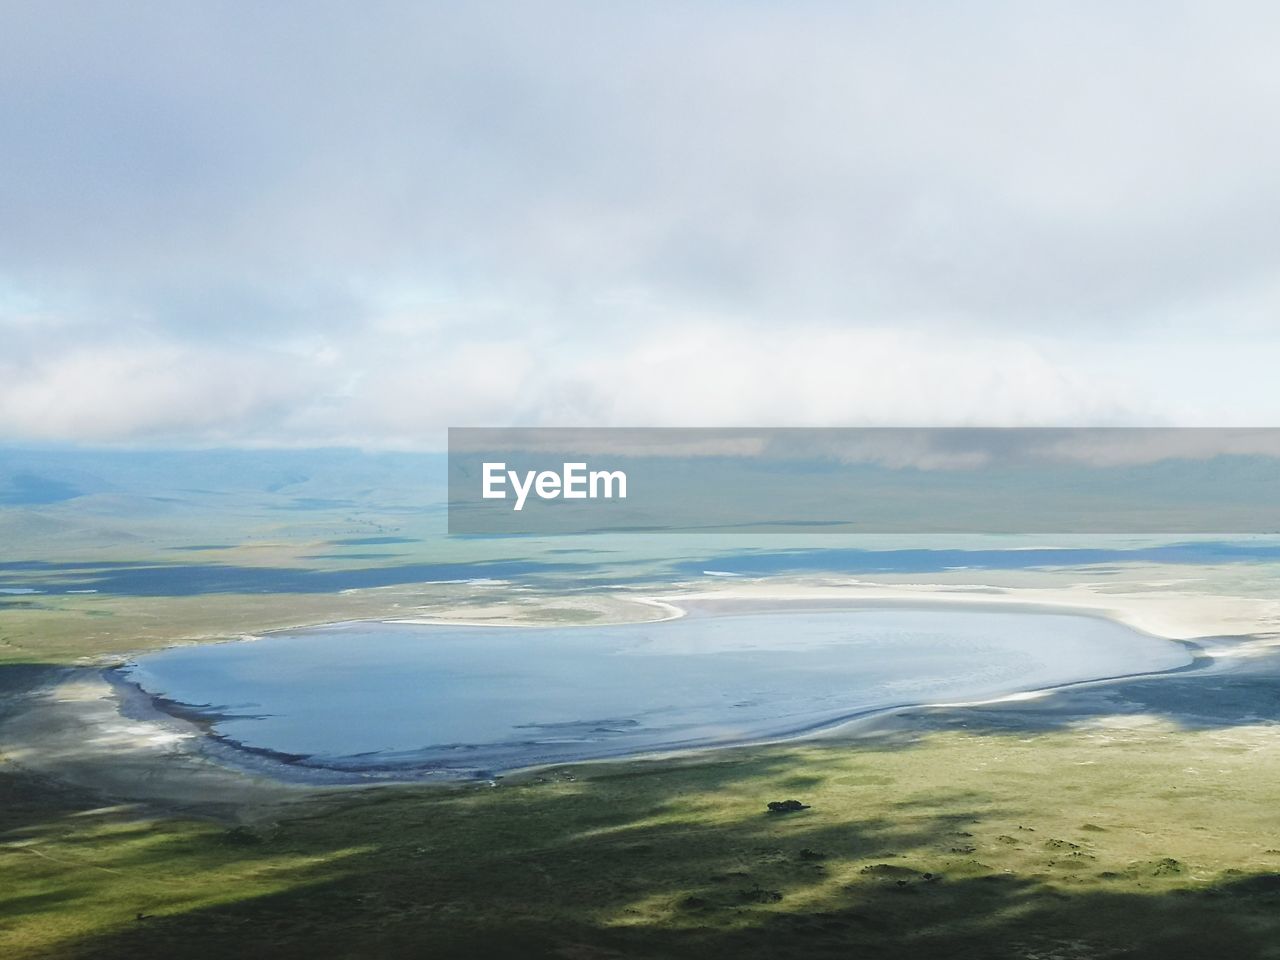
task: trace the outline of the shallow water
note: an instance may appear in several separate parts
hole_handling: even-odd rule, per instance
[[[244,747],[290,757],[301,766],[346,770],[394,770],[409,776],[476,776],[523,766],[773,738],[829,726],[861,713],[913,704],[977,699],[1075,681],[1171,669],[1191,662],[1186,648],[1099,618],[1051,613],[873,608],[857,610],[799,610],[692,616],[662,623],[546,628],[441,626],[360,622],[275,634],[255,641],[177,648],[141,657],[122,671],[148,693],[204,711],[217,735]]]

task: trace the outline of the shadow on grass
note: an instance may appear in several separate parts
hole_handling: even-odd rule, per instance
[[[1142,715],[1161,719],[1183,730],[1219,729],[1280,721],[1280,671],[1269,661],[1236,665],[1229,674],[1190,671],[1095,685],[1080,685],[1049,692],[1038,700],[1005,702],[966,708],[921,708],[915,712],[938,726],[963,728],[967,733],[1016,735],[1071,727],[1094,718]]]
[[[1280,933],[1280,875],[1253,872],[1203,882],[1173,858],[1134,863],[1117,873],[1099,869],[1108,834],[1077,842],[1027,830],[1018,837],[992,836],[992,824],[1021,816],[994,795],[940,790],[931,804],[886,798],[873,809],[816,807],[787,816],[764,813],[765,801],[785,796],[797,756],[783,752],[768,757],[629,772],[579,781],[566,771],[548,773],[544,782],[455,791],[393,790],[316,802],[269,826],[215,827],[125,842],[109,862],[116,876],[77,877],[74,896],[60,900],[57,891],[19,894],[0,915],[8,920],[26,910],[100,910],[103,899],[113,898],[96,935],[64,943],[51,955],[82,958],[361,957],[596,958],[629,957],[999,957],[1054,958],[1269,956]],[[182,900],[180,878],[169,885],[144,882],[153,875],[226,878],[223,889],[205,889],[201,906]],[[1024,853],[1024,869],[1011,872],[992,863],[1014,843]],[[47,824],[52,834],[68,830],[66,820]]]

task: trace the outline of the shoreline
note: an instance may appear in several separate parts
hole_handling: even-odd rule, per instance
[[[191,724],[202,732],[206,751],[228,766],[290,783],[341,786],[386,783],[412,784],[467,783],[501,780],[524,772],[585,763],[615,763],[638,759],[656,759],[825,738],[834,738],[885,715],[914,710],[960,708],[1027,700],[1077,688],[1169,675],[1211,668],[1215,658],[1198,642],[1157,636],[1128,624],[1122,624],[1136,635],[1184,647],[1191,659],[1180,666],[1075,679],[959,701],[906,701],[854,709],[844,714],[802,724],[766,735],[713,742],[678,743],[651,749],[604,751],[591,756],[546,760],[535,758],[509,766],[440,769],[415,763],[410,752],[405,763],[395,764],[386,756],[365,765],[340,756],[331,764],[310,757],[252,745],[215,731],[222,714],[151,693],[112,667],[104,672],[110,682],[133,698],[148,699],[152,710]],[[1096,609],[1023,602],[1000,603],[936,601],[924,602],[918,599],[790,599],[718,598],[691,602],[681,609],[668,601],[645,601],[679,611],[676,616],[629,623],[657,623],[680,619],[755,614],[882,609],[970,610],[987,605],[1003,612],[1037,615],[1082,616],[1114,623],[1121,622]],[[432,626],[458,625],[455,621],[377,620],[331,622],[323,627],[341,627],[359,623]],[[532,631],[589,628],[581,624],[526,624],[516,628]],[[472,622],[464,626],[492,628],[491,624]],[[243,642],[249,642],[273,635],[265,632]]]
[[[1129,610],[1117,611],[1114,597],[1091,594],[1094,603],[1081,602],[1077,590],[1069,604],[1042,595],[1052,591],[1004,591],[1000,594],[880,586],[852,591],[849,584],[762,584],[757,581],[728,589],[666,594],[640,600],[640,604],[680,611],[680,616],[709,616],[746,608],[751,611],[883,607],[937,608],[986,606],[997,609],[1100,617],[1190,649],[1192,662],[1167,670],[1079,680],[977,700],[946,703],[909,703],[872,708],[762,739],[595,757],[590,759],[524,764],[501,771],[478,771],[476,776],[414,776],[393,768],[344,770],[306,764],[304,759],[241,745],[211,730],[214,719],[155,697],[109,668],[72,668],[43,688],[29,691],[26,699],[38,701],[32,709],[13,711],[0,722],[0,735],[20,746],[5,751],[16,765],[112,796],[181,807],[230,805],[235,808],[307,798],[322,793],[391,785],[464,787],[504,780],[514,782],[556,767],[678,761],[724,752],[800,742],[852,740],[868,736],[889,717],[1056,698],[1069,700],[1096,689],[1141,679],[1167,677],[1193,671],[1205,674],[1229,669],[1234,659],[1271,653],[1278,644],[1265,632],[1182,638],[1145,629],[1153,620]],[[418,621],[376,618],[375,622],[402,623]],[[494,626],[474,619],[467,624]]]

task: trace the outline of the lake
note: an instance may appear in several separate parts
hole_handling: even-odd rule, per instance
[[[600,626],[504,627],[355,622],[271,634],[251,641],[174,648],[139,657],[119,672],[172,712],[204,716],[218,741],[253,755],[286,760],[295,767],[399,778],[486,776],[521,767],[781,738],[822,729],[877,710],[920,704],[981,699],[1078,681],[1173,669],[1191,663],[1187,648],[1102,618],[1060,613],[980,609],[870,607],[861,609],[780,609],[696,614],[663,622]]]

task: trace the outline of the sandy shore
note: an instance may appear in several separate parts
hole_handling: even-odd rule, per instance
[[[206,738],[197,726],[154,710],[146,715],[126,715],[119,690],[94,668],[67,668],[50,681],[17,697],[0,721],[0,748],[6,761],[36,775],[49,777],[120,802],[143,802],[191,812],[219,815],[300,798],[305,792],[270,777],[252,775],[214,761],[205,748]]]
[[[1239,655],[1261,654],[1280,646],[1280,600],[1218,594],[1185,592],[1166,588],[1172,584],[1151,581],[1147,590],[1118,590],[1115,584],[1076,583],[1067,586],[1010,588],[958,583],[885,584],[848,578],[762,579],[733,578],[718,582],[713,588],[662,595],[655,600],[693,610],[701,604],[741,600],[791,602],[802,600],[857,603],[866,602],[973,604],[1068,611],[1104,616],[1150,634],[1171,639],[1211,641],[1215,638],[1235,638],[1230,647]],[[1125,583],[1118,586],[1130,588],[1143,584]]]
[[[274,760],[230,754],[197,723],[165,713],[94,668],[70,668],[17,698],[0,721],[0,747],[6,760],[32,772],[85,788],[116,800],[141,802],[219,815],[233,815],[334,790],[335,784],[291,777]],[[1113,618],[1143,632],[1175,640],[1194,641],[1210,674],[1255,669],[1280,660],[1280,601],[1159,589],[1124,592],[1103,591],[1090,584],[1012,589],[960,584],[881,584],[837,578],[775,579],[763,580],[727,579],[707,589],[675,591],[654,597],[622,598],[608,606],[611,615],[629,609],[633,615],[608,618],[650,621],[734,610],[853,605],[975,605],[1084,614]],[[1004,708],[1065,713],[1113,710],[1097,691],[1119,680],[1072,684],[1052,691],[1052,704],[1044,704],[1045,695],[1001,697]],[[900,728],[902,715],[936,712],[938,705],[890,710],[899,720],[886,724],[884,716],[868,716],[820,732],[823,737],[862,737],[888,727]],[[492,616],[466,618],[461,611],[441,610],[439,616],[412,618],[417,623],[494,623]],[[572,609],[572,599],[556,599],[557,610]],[[548,623],[535,613],[528,622]]]

